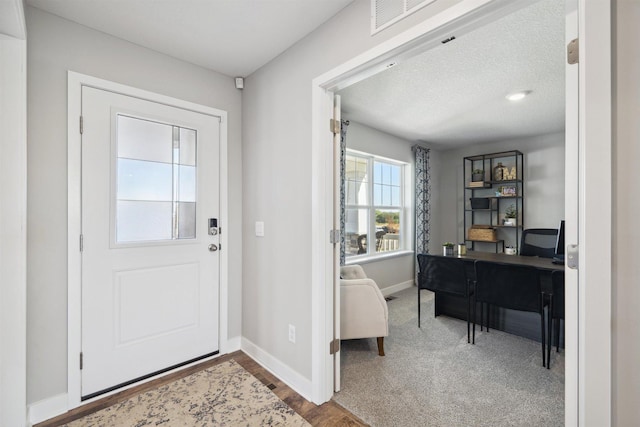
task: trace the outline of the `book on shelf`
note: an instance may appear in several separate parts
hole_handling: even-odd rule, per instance
[[[485,187],[485,185],[484,181],[473,181],[469,183],[468,187],[473,188],[481,188]]]

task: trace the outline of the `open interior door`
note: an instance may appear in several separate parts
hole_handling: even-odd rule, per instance
[[[340,376],[340,261],[341,239],[340,235],[341,199],[341,118],[340,95],[334,95],[332,128],[333,134],[333,223],[332,229],[333,257],[333,293],[334,297],[333,306],[334,307],[333,316],[334,320],[333,325],[333,339],[331,348],[334,358],[334,392],[339,392],[341,387]]]

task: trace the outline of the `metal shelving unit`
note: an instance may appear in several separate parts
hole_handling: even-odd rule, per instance
[[[522,152],[514,150],[509,151],[464,157],[463,173],[464,193],[464,204],[463,219],[465,238],[465,242],[470,245],[470,250],[482,250],[494,244],[494,249],[497,253],[501,246],[503,253],[506,245],[515,247],[517,254],[519,250],[520,239],[524,226],[524,203],[525,199],[524,190],[524,156]],[[469,240],[468,231],[472,225],[481,225],[488,226],[496,230],[496,240]],[[510,205],[514,205],[515,215],[515,225],[504,225],[504,218],[505,212]],[[470,202],[470,198],[489,199],[489,208],[473,209]],[[473,171],[478,169],[484,170],[482,184],[472,184]],[[506,167],[509,176],[515,170],[515,178],[510,176],[506,179],[499,179],[500,172],[496,173],[496,168],[501,162],[503,174]]]

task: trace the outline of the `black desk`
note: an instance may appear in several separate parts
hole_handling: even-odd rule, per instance
[[[456,257],[465,261],[468,277],[475,278],[474,264],[475,260],[530,266],[537,268],[540,272],[540,278],[543,291],[551,291],[551,272],[556,270],[564,271],[564,264],[553,264],[551,259],[535,257],[512,255],[507,255],[503,253],[495,253],[468,251],[466,255]],[[500,307],[492,306],[490,310],[490,328],[496,329],[538,341],[541,341],[540,330],[540,320],[538,314],[506,309]],[[466,319],[466,311],[467,303],[466,298],[435,292],[435,315],[445,315],[462,319]],[[476,323],[480,322],[478,310]]]

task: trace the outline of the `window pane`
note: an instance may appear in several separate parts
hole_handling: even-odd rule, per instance
[[[196,168],[192,166],[177,166],[178,178],[178,193],[176,196],[176,201],[189,202],[196,202]]]
[[[387,210],[378,210],[376,212],[376,241],[375,252],[385,252],[398,250],[401,248],[400,233],[401,229],[400,214],[400,210],[393,209]]]
[[[179,159],[177,163],[183,165],[196,166],[196,131],[190,129],[180,128],[179,139],[180,139],[179,150]]]
[[[391,187],[384,185],[386,186],[382,186],[382,205],[387,205],[385,206],[391,205]]]
[[[126,242],[158,240],[166,240],[172,238],[172,202],[136,201],[118,201],[117,204],[116,238],[117,242]]]
[[[391,205],[392,206],[400,206],[400,188],[398,187],[391,187],[392,196]]]
[[[373,178],[374,183],[378,183],[379,184],[383,182],[382,179],[383,173],[382,168],[382,164],[379,162],[374,162],[374,180]]]
[[[172,126],[155,122],[119,115],[117,115],[117,156],[121,158],[126,158],[168,163],[172,163],[173,130]]]
[[[373,192],[374,196],[374,205],[382,205],[382,186],[379,184],[374,184]]]
[[[196,203],[184,203],[178,203],[178,234],[177,238],[179,239],[196,238]]]
[[[117,161],[117,200],[126,200],[171,201],[173,189],[172,182],[172,168],[171,164],[146,161],[125,159],[119,158]]]
[[[345,229],[346,239],[345,252],[347,256],[363,254],[367,253],[367,243],[368,221],[369,209],[346,209]]]
[[[396,186],[400,186],[400,166],[393,166],[391,169],[391,185]]]

